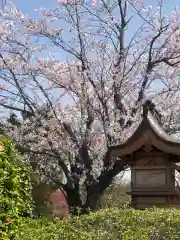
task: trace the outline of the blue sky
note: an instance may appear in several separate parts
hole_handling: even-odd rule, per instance
[[[31,16],[36,18],[37,16],[37,15],[33,10],[36,8],[42,7],[46,8],[50,8],[56,5],[56,1],[54,0],[11,0],[11,3],[12,1],[14,5],[24,13],[26,13]]]
[[[37,19],[39,15],[33,10],[40,7],[42,7],[48,9],[56,6],[56,0],[9,0],[12,1],[14,5],[26,15],[26,14],[35,19]],[[174,9],[174,7],[178,6],[180,10],[180,0],[163,0],[164,4],[164,11],[167,15],[168,14]],[[128,38],[130,39],[131,38],[131,34],[133,34],[141,24],[141,20],[138,18],[134,16],[131,20],[129,28],[130,28],[127,35],[127,40]],[[150,5],[155,6],[158,0],[144,0],[145,5]],[[1,1],[9,1],[7,0],[0,0]],[[130,13],[130,18],[132,15],[130,11]],[[88,1],[94,1],[92,0],[85,0]],[[101,0],[96,0],[97,2]],[[62,24],[61,22],[61,26],[62,28]],[[65,27],[64,23],[63,26],[64,27]]]
[[[17,7],[18,8],[25,13],[29,14],[30,15],[35,17],[37,16],[36,13],[33,12],[33,9],[40,7],[49,8],[56,5],[56,1],[54,0],[11,0]],[[172,10],[174,6],[179,5],[180,7],[180,0],[164,0],[164,7],[166,12],[168,12]],[[157,1],[158,0],[145,0],[145,4],[146,3],[150,5],[154,5]]]
[[[33,10],[40,7],[42,7],[48,9],[53,7],[56,6],[56,0],[10,0],[16,7],[26,15],[26,14],[35,19],[39,18],[38,17],[38,14]],[[172,11],[174,7],[179,5],[179,10],[180,8],[180,0],[164,0],[164,10],[166,14],[171,12]],[[130,28],[126,36],[127,38],[126,37],[127,40],[131,38],[131,33],[133,36],[133,32],[135,32],[137,28],[141,25],[141,23],[139,19],[135,17],[132,18],[131,23],[129,28]],[[146,5],[150,5],[154,6],[157,2],[157,0],[148,0],[144,0],[145,4]],[[60,53],[58,57],[60,57],[62,61],[66,61],[67,59],[67,55],[64,54],[66,53]],[[7,0],[0,0],[1,2],[4,1],[9,1]],[[86,0],[89,1],[93,1],[91,0]],[[56,50],[52,51],[55,52],[56,52]],[[101,0],[97,0],[97,2],[99,1]],[[61,22],[61,26],[62,28],[62,24]],[[63,26],[64,27],[65,27],[64,23]],[[61,58],[60,56],[61,54]]]

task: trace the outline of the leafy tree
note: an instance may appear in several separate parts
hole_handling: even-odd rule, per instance
[[[1,14],[0,43],[1,88],[2,92],[0,104],[4,110],[9,110],[23,113],[23,118],[19,122],[19,126],[12,124],[12,120],[6,125],[5,132],[15,140],[19,149],[42,177],[57,184],[65,190],[69,204],[73,209],[77,207],[94,209],[101,195],[112,182],[115,176],[126,168],[126,163],[119,159],[109,159],[106,154],[108,147],[113,144],[122,143],[131,135],[140,120],[142,103],[148,98],[154,102],[162,113],[162,120],[165,127],[174,129],[179,118],[179,72],[180,56],[179,35],[180,13],[176,9],[167,16],[163,9],[163,0],[158,0],[155,6],[147,6],[143,1],[127,0],[108,1],[102,0],[98,2],[96,7],[87,1],[77,0],[66,3],[58,0],[56,7],[48,10],[41,8],[36,10],[41,14],[41,20],[35,20],[24,16],[21,12],[11,5],[6,7]],[[61,171],[64,175],[63,180],[59,177]],[[68,60],[63,63],[61,56]]]

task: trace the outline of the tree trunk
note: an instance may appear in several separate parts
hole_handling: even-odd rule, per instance
[[[69,205],[69,209],[71,214],[75,215],[79,212],[82,207],[81,200],[80,196],[79,189],[76,185],[76,187],[72,189],[67,187],[66,185],[64,188],[64,189],[66,193],[66,197],[68,205]]]
[[[70,210],[71,213],[76,215],[77,214],[82,214],[90,212],[88,211],[92,211],[96,210],[98,201],[100,200],[100,198],[105,190],[109,187],[113,180],[116,175],[123,170],[124,170],[125,166],[122,161],[116,161],[112,167],[108,169],[108,168],[103,171],[99,177],[97,181],[90,185],[86,184],[86,200],[84,204],[83,205],[81,195],[79,188],[79,184],[76,184],[74,188],[70,188],[66,185],[64,189],[67,195],[67,200]]]
[[[97,204],[101,197],[104,191],[109,187],[113,180],[116,175],[125,169],[126,166],[124,165],[122,161],[116,161],[113,166],[109,169],[107,169],[103,172],[101,174],[98,179],[98,181],[87,188],[87,197],[86,202],[83,206],[83,208],[85,212],[89,209],[89,210],[93,211],[97,209]]]
[[[86,202],[82,207],[83,213],[88,213],[89,211],[93,211],[97,210],[97,206],[98,202],[100,199],[102,194],[98,194],[92,193],[90,194],[88,194],[87,197]]]

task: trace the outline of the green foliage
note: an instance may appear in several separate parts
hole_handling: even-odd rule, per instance
[[[20,229],[16,240],[64,240],[105,240],[143,240],[171,240],[180,239],[180,211],[173,209],[152,209],[143,211],[130,209],[130,208],[124,207],[120,208],[108,209],[82,216],[74,217],[64,220],[39,219],[24,223]]]
[[[32,205],[31,190],[32,190],[31,183],[31,176],[30,167],[22,161],[21,157],[15,149],[14,145],[12,141],[4,137],[0,137],[0,144],[3,148],[3,151],[0,152],[0,232],[3,233],[3,239],[13,239],[16,233],[19,224],[22,220],[22,218],[30,214],[32,209]]]
[[[111,186],[107,189],[106,190],[102,196],[98,204],[97,208],[100,209],[110,208],[122,206],[124,204],[128,204],[129,202],[129,197],[127,193],[129,190],[129,183],[123,182],[118,183],[120,184],[116,184]]]

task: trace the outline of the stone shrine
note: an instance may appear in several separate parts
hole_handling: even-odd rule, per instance
[[[142,120],[139,126],[130,138],[123,144],[114,146],[110,146],[108,153],[110,158],[113,157],[119,157],[121,161],[130,166],[131,172],[131,190],[129,193],[131,196],[131,205],[136,209],[143,209],[154,206],[158,207],[162,207],[179,203],[180,206],[180,198],[177,190],[175,186],[175,169],[180,172],[180,168],[177,164],[180,160],[180,143],[176,139],[171,136],[163,129],[161,121],[161,115],[157,111],[152,102],[148,100],[143,107],[143,111]]]

